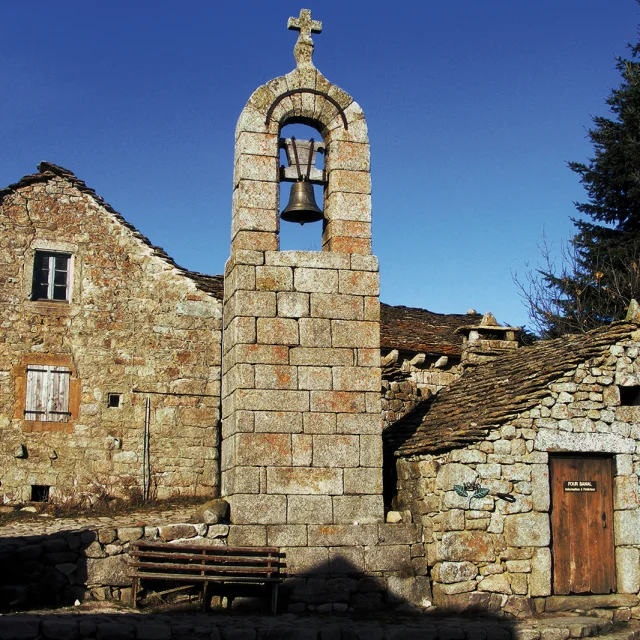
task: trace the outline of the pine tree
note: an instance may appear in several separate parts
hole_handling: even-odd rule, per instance
[[[613,117],[593,117],[593,127],[588,132],[595,153],[588,163],[570,162],[568,167],[578,174],[588,196],[588,203],[574,203],[578,211],[593,221],[573,220],[577,233],[565,249],[560,272],[555,269],[547,252],[543,254],[547,261],[546,268],[528,274],[527,286],[518,283],[534,324],[543,337],[554,337],[568,333],[582,332],[624,317],[631,298],[640,298],[640,43],[631,47],[631,59],[618,58],[616,66],[622,77],[621,85],[605,100]]]

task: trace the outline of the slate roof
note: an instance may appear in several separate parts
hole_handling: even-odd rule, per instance
[[[132,231],[134,236],[152,249],[153,255],[160,258],[176,269],[183,275],[193,281],[200,290],[218,299],[223,299],[223,276],[219,275],[212,276],[188,270],[178,265],[162,248],[152,244],[150,240],[140,232],[100,196],[70,171],[55,164],[43,161],[37,167],[39,173],[24,176],[21,180],[0,190],[0,205],[6,196],[20,189],[35,183],[46,182],[54,177],[61,177],[66,179],[80,191],[89,195],[96,203],[104,208],[111,214],[123,225]]]
[[[483,440],[491,429],[504,423],[521,413],[536,406],[540,399],[548,394],[548,385],[584,361],[607,354],[610,345],[627,338],[639,328],[637,323],[624,321],[596,329],[586,334],[573,335],[542,341],[466,371],[462,377],[431,399],[425,401],[400,420],[386,429],[383,435],[386,452],[400,456],[441,452],[462,447]]]
[[[445,355],[460,356],[463,339],[462,335],[454,333],[457,328],[471,324],[478,324],[482,318],[482,314],[441,314],[422,309],[400,306],[392,306],[382,303],[381,308],[381,348],[396,349],[417,352],[423,352],[429,355]]]

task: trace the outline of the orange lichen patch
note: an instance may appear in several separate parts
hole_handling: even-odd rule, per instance
[[[277,290],[277,280],[272,276],[264,276],[256,279],[256,289],[260,291],[270,291]]]
[[[330,238],[326,244],[326,250],[339,253],[343,253],[365,255],[369,255],[371,252],[371,240],[365,238],[341,237]]]
[[[280,389],[281,388],[288,388],[292,381],[292,377],[289,370],[282,370],[278,367],[276,370],[276,378]]]
[[[242,249],[264,251],[278,251],[278,236],[274,233],[270,232],[248,231],[239,231],[233,240],[233,250]]]
[[[237,356],[237,360],[243,362],[251,364],[260,363],[287,364],[289,349],[286,345],[274,345],[242,344],[235,347]]]
[[[343,413],[359,413],[364,411],[365,406],[363,394],[358,392],[332,391],[324,391],[322,392],[312,392],[311,407],[311,411]]]
[[[368,222],[364,222],[348,220],[333,220],[328,223],[326,233],[332,237],[371,238],[371,224]]]
[[[197,354],[188,351],[177,352],[176,357],[177,361],[182,364],[189,363],[193,363],[197,361]]]
[[[289,434],[251,433],[242,433],[237,435],[238,440],[237,445],[237,449],[238,463],[242,465],[255,466],[276,465],[289,466],[291,458],[291,438]]]

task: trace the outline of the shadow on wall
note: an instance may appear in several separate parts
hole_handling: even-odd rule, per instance
[[[413,436],[427,413],[435,396],[419,403],[400,419],[386,427],[383,432],[383,494],[386,511],[395,509],[394,499],[397,494],[397,485],[398,481],[395,452],[401,446]]]
[[[82,602],[92,595],[98,599],[116,598],[125,600],[131,589],[131,580],[128,575],[126,546],[108,539],[108,530],[99,531],[62,531],[54,534],[0,539],[0,612],[73,605],[76,600]],[[89,574],[96,587],[90,590],[87,586]],[[103,545],[98,542],[99,532],[102,537]]]
[[[202,614],[194,603],[187,612],[179,602],[153,610],[161,600],[151,591],[159,585],[144,585],[140,595],[144,614],[115,612],[90,613],[86,600],[120,599],[124,605],[130,603],[131,581],[128,575],[128,544],[107,542],[108,530],[79,532],[60,532],[52,535],[1,539],[0,544],[0,606],[3,612],[69,606],[77,600],[85,604],[74,611],[59,614],[52,611],[37,614],[17,613],[0,616],[0,638],[7,640],[14,638],[147,638],[152,629],[158,638],[193,638],[197,627],[208,638],[301,638],[305,640],[325,640],[329,628],[350,632],[349,638],[403,638],[486,638],[506,640],[512,637],[513,623],[497,615],[489,615],[478,608],[462,610],[423,608],[431,596],[428,577],[408,575],[407,568],[377,576],[366,575],[347,558],[351,548],[336,548],[331,561],[307,568],[304,573],[287,578],[282,586],[279,613],[300,614],[294,617],[260,616],[245,617],[247,613],[260,614],[269,611],[267,592],[239,590],[224,593],[230,600],[229,609],[213,609],[211,613]],[[233,635],[244,629],[247,635]]]

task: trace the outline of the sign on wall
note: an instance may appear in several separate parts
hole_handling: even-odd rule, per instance
[[[592,480],[565,480],[564,483],[564,492],[597,492],[597,485],[596,481]]]

